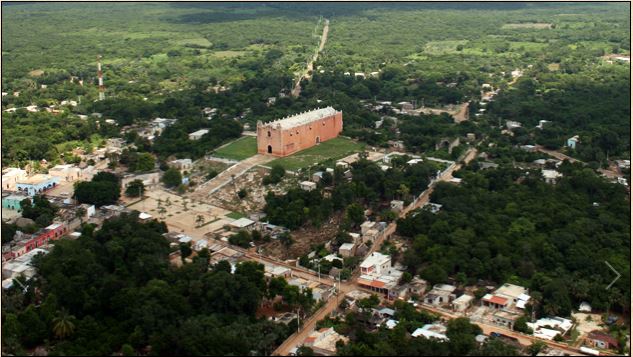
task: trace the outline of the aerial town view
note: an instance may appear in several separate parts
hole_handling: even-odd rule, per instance
[[[625,2],[1,2],[2,35],[2,235],[1,355],[152,356],[156,355],[391,356],[630,356],[631,332],[631,3]]]

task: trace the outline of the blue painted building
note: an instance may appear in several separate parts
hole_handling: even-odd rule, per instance
[[[12,210],[17,210],[15,211],[21,212],[22,208],[21,207],[21,201],[29,197],[25,195],[11,194],[7,194],[9,195],[3,195],[2,200],[2,207],[5,208]]]
[[[567,141],[567,146],[572,149],[576,149],[577,144],[580,142],[578,135],[577,135],[570,138]]]
[[[18,192],[26,194],[32,196],[43,193],[48,190],[53,188],[59,184],[60,179],[59,177],[42,174],[38,174],[17,182],[16,186]]]

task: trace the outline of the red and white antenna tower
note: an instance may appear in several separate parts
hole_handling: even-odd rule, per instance
[[[100,59],[101,59],[101,55],[98,55],[97,58],[98,79],[99,89],[99,99],[100,101],[105,99],[105,88],[103,82],[103,76]]]

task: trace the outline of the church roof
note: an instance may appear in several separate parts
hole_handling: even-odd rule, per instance
[[[278,125],[283,129],[287,129],[292,128],[314,122],[319,120],[333,115],[337,113],[335,109],[329,106],[325,108],[316,109],[311,111],[300,113],[281,119],[271,122],[265,123],[264,126],[270,126],[277,127]]]

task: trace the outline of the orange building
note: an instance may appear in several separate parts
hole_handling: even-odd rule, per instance
[[[259,153],[283,157],[308,148],[320,143],[337,137],[341,132],[343,127],[342,112],[338,111],[331,107],[328,107],[298,114],[278,120],[266,123],[257,122],[257,144]]]

